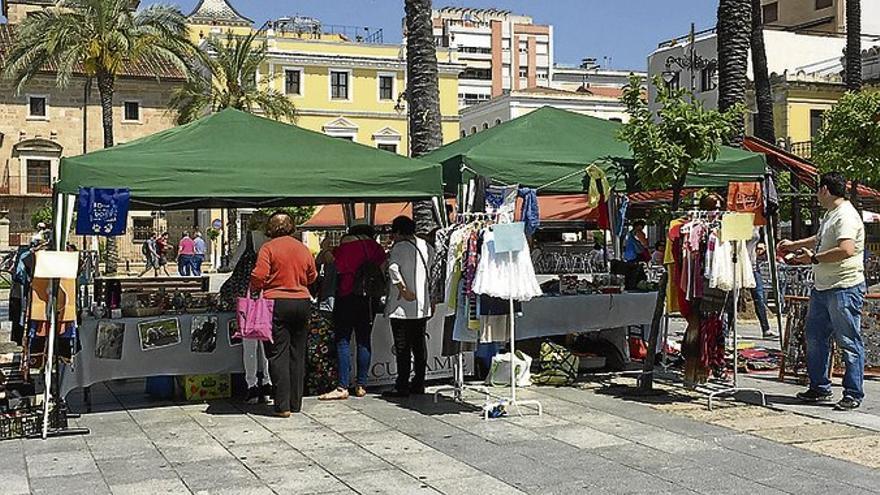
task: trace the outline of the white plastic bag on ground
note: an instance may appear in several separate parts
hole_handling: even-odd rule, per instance
[[[491,367],[485,383],[491,386],[509,386],[511,375],[511,353],[505,353],[493,356]],[[516,351],[514,361],[514,368],[517,387],[526,387],[532,385],[530,368],[532,363],[532,358],[521,351]]]

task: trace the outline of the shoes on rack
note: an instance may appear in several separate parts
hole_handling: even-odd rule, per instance
[[[800,401],[805,402],[812,403],[827,402],[831,400],[833,395],[829,390],[829,392],[821,391],[810,388],[803,392],[798,393],[796,396]]]
[[[318,397],[318,399],[322,401],[339,400],[345,400],[349,398],[349,393],[347,389],[341,388],[337,388]]]

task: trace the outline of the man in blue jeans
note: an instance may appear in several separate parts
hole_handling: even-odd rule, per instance
[[[827,210],[821,221],[816,235],[799,241],[782,240],[777,247],[782,251],[796,253],[795,262],[814,265],[815,286],[810,297],[810,305],[805,328],[807,355],[807,365],[811,388],[796,395],[799,399],[806,402],[830,401],[832,397],[831,384],[829,377],[831,338],[835,339],[842,351],[846,369],[843,381],[844,396],[835,406],[837,410],[853,410],[859,407],[864,397],[864,347],[861,335],[861,312],[866,290],[863,259],[864,243],[864,228],[861,216],[849,201],[845,200],[847,182],[841,173],[832,172],[821,175],[817,195],[820,205]]]
[[[755,227],[752,239],[747,242],[747,248],[752,266],[756,284],[755,288],[750,290],[754,304],[756,314],[762,331],[762,335],[764,339],[773,339],[779,337],[771,330],[767,314],[767,302],[766,293],[760,268],[760,262],[766,251],[766,247],[761,238],[760,229]]]

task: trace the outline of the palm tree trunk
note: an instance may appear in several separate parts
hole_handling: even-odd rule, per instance
[[[755,92],[757,108],[757,125],[754,133],[759,138],[772,144],[776,142],[774,123],[772,90],[769,75],[763,31],[763,9],[761,0],[752,0],[752,12],[751,47]]]
[[[442,132],[439,99],[439,79],[432,20],[432,0],[405,0],[406,27],[407,75],[407,95],[409,126],[410,156],[418,157],[442,146]],[[413,204],[414,219],[419,233],[429,233],[436,225],[432,201],[420,201]]]
[[[98,71],[96,78],[98,86],[102,112],[103,139],[105,148],[109,148],[114,146],[113,128],[113,97],[115,80],[113,75],[105,71]],[[117,238],[111,236],[106,239],[106,251],[105,274],[116,274],[118,269],[118,262],[119,260]]]
[[[845,54],[846,65],[845,70],[845,81],[847,89],[851,91],[861,91],[862,83],[861,38],[861,9],[860,0],[846,0],[846,20],[847,40]]]
[[[749,48],[751,28],[751,0],[719,0],[717,30],[719,87],[718,110],[725,111],[745,102]],[[736,131],[728,143],[732,146],[741,146],[744,135],[744,121],[741,117],[736,124]]]

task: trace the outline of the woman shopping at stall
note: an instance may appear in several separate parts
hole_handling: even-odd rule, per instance
[[[274,396],[276,414],[282,417],[289,417],[292,412],[300,412],[302,403],[306,353],[307,327],[310,311],[310,294],[308,286],[316,281],[317,273],[314,260],[306,247],[292,236],[296,227],[292,219],[286,212],[278,212],[269,217],[266,232],[270,240],[261,247],[254,270],[251,275],[250,288],[252,292],[262,292],[263,297],[274,300],[274,312],[272,330],[273,343],[266,343],[270,374],[275,387]]]

